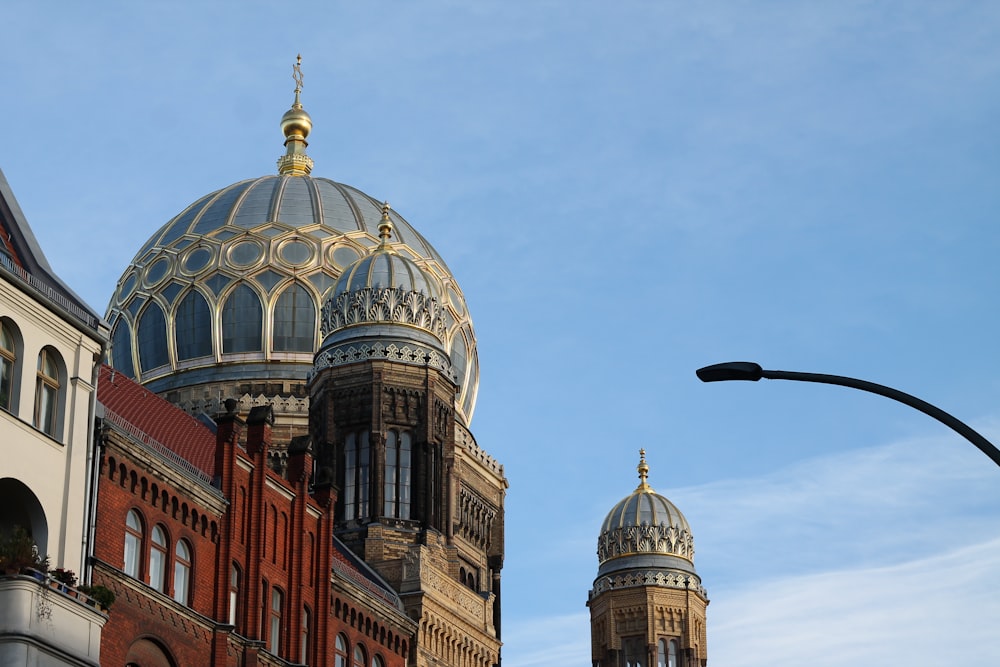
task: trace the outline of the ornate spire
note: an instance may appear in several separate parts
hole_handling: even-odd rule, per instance
[[[640,461],[637,467],[640,483],[637,490],[650,491],[652,490],[647,481],[649,471],[649,467],[645,459],[645,449],[640,449]]]
[[[393,231],[393,226],[389,216],[389,212],[391,208],[388,202],[384,201],[381,209],[382,211],[382,217],[378,229],[381,240],[379,248],[383,249],[387,248],[390,239]]]
[[[277,163],[279,173],[283,175],[304,176],[311,172],[314,162],[305,154],[305,149],[308,145],[306,138],[310,133],[312,126],[311,116],[303,109],[300,99],[303,80],[301,68],[301,55],[297,55],[297,63],[293,67],[293,73],[292,77],[296,84],[294,91],[294,101],[291,107],[283,116],[280,123],[285,139],[286,154],[279,158]]]

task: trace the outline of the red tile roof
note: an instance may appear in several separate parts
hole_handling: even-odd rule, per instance
[[[98,386],[98,400],[112,413],[139,432],[137,436],[147,442],[151,438],[209,477],[213,476],[216,439],[212,431],[195,418],[108,366],[104,365],[101,370]]]

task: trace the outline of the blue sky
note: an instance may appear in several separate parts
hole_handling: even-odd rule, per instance
[[[783,382],[700,384],[693,370],[716,361],[750,359],[772,368],[843,374],[891,385],[932,402],[1000,441],[1000,321],[995,308],[1000,248],[1000,6],[993,2],[841,1],[824,2],[447,2],[13,3],[4,9],[0,163],[54,269],[100,313],[133,254],[155,230],[199,196],[242,179],[271,173],[282,150],[278,121],[291,99],[290,64],[302,52],[315,172],[388,200],[437,247],[462,285],[475,322],[483,375],[473,433],[504,464],[510,481],[504,585],[504,665],[511,667],[588,665],[587,592],[596,573],[596,532],[607,509],[636,486],[637,450],[647,448],[653,486],[676,502],[693,526],[699,571],[709,592],[709,659],[715,665],[939,664],[996,665],[1000,656],[994,630],[1000,619],[1000,470],[963,440],[924,415],[882,398],[835,387]]]

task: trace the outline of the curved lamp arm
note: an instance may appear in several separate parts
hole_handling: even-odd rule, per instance
[[[762,378],[800,381],[844,386],[880,395],[912,407],[939,421],[964,437],[992,460],[996,464],[1000,467],[1000,450],[975,430],[948,413],[914,396],[886,386],[854,378],[833,375],[762,369],[760,365],[753,362],[727,362],[704,367],[696,371],[697,376],[705,382],[740,380],[749,381],[757,381]]]

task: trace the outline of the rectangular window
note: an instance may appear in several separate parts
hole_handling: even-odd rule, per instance
[[[277,655],[280,647],[280,641],[282,620],[283,594],[279,589],[273,588],[271,595],[270,626],[270,630],[268,642],[268,648],[271,653]]]

